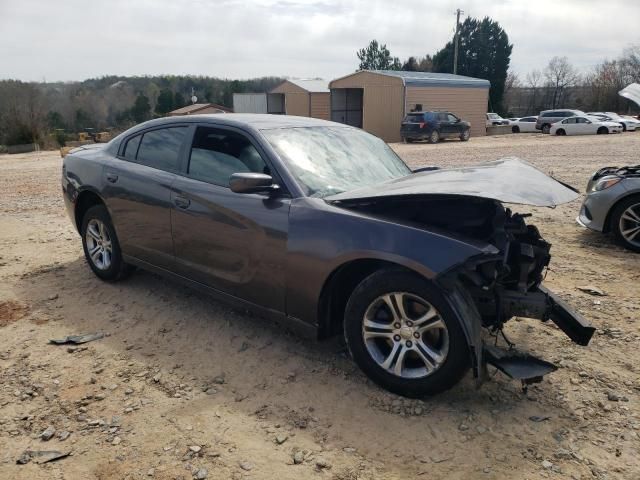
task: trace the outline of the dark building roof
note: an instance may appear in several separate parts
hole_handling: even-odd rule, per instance
[[[389,76],[400,77],[405,85],[410,86],[433,86],[456,87],[489,88],[491,83],[488,80],[446,73],[422,72],[405,71],[383,70],[371,70],[370,72]]]

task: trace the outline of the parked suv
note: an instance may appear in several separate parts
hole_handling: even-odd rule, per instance
[[[551,125],[560,121],[564,119],[564,118],[581,115],[585,115],[585,113],[579,110],[556,109],[558,110],[548,110],[540,112],[540,113],[536,122],[535,128],[542,131],[542,133],[548,134],[550,129]]]
[[[435,111],[429,111],[425,112],[413,112],[408,114],[401,123],[401,135],[403,142],[410,142],[416,140],[426,140],[430,143],[436,143],[444,138],[460,138],[461,141],[467,141],[470,137],[470,123],[462,120],[455,115],[449,112]]]

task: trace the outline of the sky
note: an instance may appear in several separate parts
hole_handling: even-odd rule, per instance
[[[465,16],[480,17],[489,16],[501,24],[514,46],[510,66],[522,79],[532,69],[543,69],[552,56],[566,56],[580,71],[587,72],[602,60],[615,58],[628,46],[640,43],[640,0],[392,0],[4,0],[0,0],[0,77],[32,81],[71,81],[110,75],[190,74],[242,79],[269,76],[333,79],[355,71],[359,63],[354,53],[374,38],[387,45],[393,55],[403,60],[411,55],[420,56],[437,51],[453,36],[456,8],[462,8]]]

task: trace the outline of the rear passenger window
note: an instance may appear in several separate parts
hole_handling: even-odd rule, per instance
[[[195,134],[191,150],[188,173],[190,177],[213,184],[229,187],[229,177],[235,173],[253,172],[258,173],[271,174],[270,170],[252,143],[244,136],[235,132],[220,129],[205,127],[198,127]]]
[[[173,127],[162,129],[154,130],[144,133],[141,140],[136,159],[137,162],[157,169],[170,171],[174,170],[178,170],[179,152],[187,130],[187,127]]]
[[[129,139],[125,146],[125,149],[123,153],[124,158],[131,161],[135,160],[138,149],[142,135],[138,135],[130,139]]]

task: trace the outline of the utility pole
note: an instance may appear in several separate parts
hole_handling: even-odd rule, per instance
[[[459,7],[456,11],[456,24],[454,40],[454,57],[453,70],[453,74],[457,74],[458,52],[459,37],[460,15],[464,13]]]

